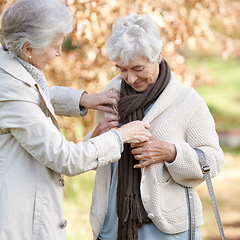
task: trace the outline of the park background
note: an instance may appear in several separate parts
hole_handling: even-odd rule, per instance
[[[111,35],[111,26],[118,17],[127,15],[132,12],[143,14],[149,14],[157,23],[160,29],[163,42],[163,57],[167,60],[177,79],[185,85],[194,87],[205,100],[216,122],[216,127],[225,156],[226,162],[221,173],[217,178],[213,179],[213,184],[227,240],[240,240],[240,234],[240,119],[240,25],[240,0],[234,0],[130,0],[65,0],[74,17],[75,27],[73,32],[66,39],[63,45],[63,56],[52,61],[44,72],[50,86],[59,85],[86,90],[90,93],[100,92],[108,81],[118,73],[114,65],[110,62],[105,50],[106,39]],[[72,178],[66,177],[65,191],[64,195],[65,203],[65,217],[68,222],[67,230],[68,240],[86,240],[93,239],[88,217],[90,209],[92,191],[94,183],[95,171],[91,171]],[[85,118],[74,118],[58,117],[62,132],[69,141],[77,142],[82,141],[84,136],[92,129],[94,121],[94,111],[90,110]],[[197,189],[203,203],[205,225],[201,227],[203,240],[215,240],[220,239],[210,200],[205,183],[202,183]],[[0,14],[8,6],[12,4],[15,0],[0,0]]]

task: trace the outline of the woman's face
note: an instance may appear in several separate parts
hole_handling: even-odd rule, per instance
[[[44,70],[50,61],[56,57],[56,56],[60,56],[62,52],[62,45],[64,37],[64,35],[63,34],[59,34],[46,49],[45,49],[43,53],[39,54],[38,55],[34,50],[34,48],[31,53],[31,58],[28,58],[27,61],[34,66],[40,70]]]
[[[147,58],[141,57],[137,56],[139,57],[135,57],[130,60],[128,65],[124,66],[116,62],[116,67],[118,68],[119,72],[126,83],[132,87],[135,91],[140,92],[144,92],[149,87],[153,85],[156,81],[158,77],[159,71],[159,63],[161,60],[161,56],[159,56],[159,60],[158,61],[154,63],[150,62]]]

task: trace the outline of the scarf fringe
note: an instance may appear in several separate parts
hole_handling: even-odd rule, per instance
[[[125,196],[124,200],[124,204],[123,208],[124,210],[122,214],[119,219],[119,221],[118,240],[127,240],[125,239],[131,240],[138,239],[138,228],[141,228],[143,224],[151,222],[151,221],[148,217],[146,212],[145,211],[143,212],[141,211],[143,208],[141,199],[139,195],[135,195],[133,194],[129,196]],[[134,211],[129,211],[132,210]]]

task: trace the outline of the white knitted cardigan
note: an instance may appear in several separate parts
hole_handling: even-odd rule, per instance
[[[189,87],[184,86],[174,79],[174,74],[172,74],[171,80],[164,91],[143,119],[151,125],[150,130],[152,134],[152,139],[158,139],[172,143],[176,146],[177,152],[177,156],[173,163],[158,163],[142,169],[141,191],[141,195],[144,206],[149,216],[157,228],[166,233],[173,234],[188,230],[188,218],[187,203],[184,186],[193,187],[193,192],[195,205],[196,227],[203,224],[202,206],[198,195],[194,187],[200,184],[203,180],[203,175],[199,163],[198,156],[193,148],[200,148],[204,153],[211,168],[211,177],[215,177],[220,171],[224,162],[224,158],[223,153],[219,145],[219,140],[215,129],[215,125],[212,117],[204,101],[194,89]],[[94,189],[92,196],[92,203],[90,215],[90,221],[95,237],[100,233],[106,216],[108,204],[108,200],[111,178],[111,168],[110,164],[101,168],[97,169]],[[121,76],[117,75],[105,88],[104,91],[114,88],[120,91]],[[97,111],[95,125],[107,115],[102,112]]]

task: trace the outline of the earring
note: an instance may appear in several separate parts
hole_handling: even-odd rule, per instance
[[[29,59],[31,59],[31,56],[29,56]]]

